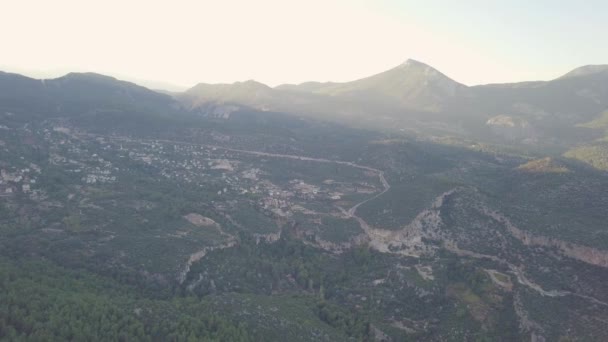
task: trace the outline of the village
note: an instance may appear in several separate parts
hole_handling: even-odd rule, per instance
[[[260,158],[222,148],[191,144],[173,143],[160,141],[148,142],[134,140],[126,141],[122,140],[119,144],[119,150],[129,159],[155,169],[165,178],[200,187],[213,185],[219,188],[217,194],[228,200],[236,198],[255,199],[260,210],[267,211],[279,217],[288,217],[293,214],[292,207],[305,207],[312,203],[329,205],[329,209],[336,205],[348,206],[361,196],[368,196],[381,190],[381,184],[378,184],[377,176],[360,172],[356,181],[339,181],[331,179],[318,179],[314,180],[297,178],[299,160],[291,161],[294,178],[286,179],[283,174],[278,178],[273,169],[277,158]],[[289,169],[282,168],[282,172],[289,172]]]
[[[164,179],[178,187],[186,187],[204,192],[214,189],[213,207],[232,218],[235,212],[245,211],[252,215],[264,216],[272,220],[281,219],[296,219],[310,229],[318,231],[322,217],[337,219],[348,219],[340,208],[349,208],[361,201],[383,190],[382,185],[375,173],[348,165],[336,165],[332,163],[313,161],[306,157],[288,155],[284,157],[251,151],[234,150],[227,147],[159,140],[149,140],[115,136],[97,136],[86,134],[65,126],[39,128],[48,152],[48,164],[41,166],[32,163],[26,167],[3,166],[0,176],[0,195],[7,197],[22,194],[39,201],[47,199],[46,189],[37,182],[40,177],[48,183],[54,182],[46,174],[54,169],[60,169],[73,185],[73,191],[66,195],[68,200],[79,194],[84,198],[95,189],[119,190],[122,184],[136,181],[141,174],[150,174],[153,179]],[[230,141],[229,137],[222,136],[222,142]],[[246,224],[241,228],[250,229]]]

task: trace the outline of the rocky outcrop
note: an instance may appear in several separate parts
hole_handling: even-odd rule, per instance
[[[486,124],[491,130],[495,134],[509,140],[513,140],[524,139],[534,137],[534,132],[529,122],[521,118],[504,115],[497,115],[487,120]]]
[[[211,226],[216,225],[215,221],[209,218],[196,213],[192,213],[185,215],[184,218],[191,223],[196,226],[202,227],[203,226]]]
[[[598,249],[582,245],[567,242],[559,239],[536,235],[518,228],[510,222],[510,220],[503,215],[495,211],[492,211],[486,208],[484,211],[486,215],[503,224],[511,235],[527,246],[537,246],[557,248],[563,255],[590,264],[608,268],[608,251]]]
[[[254,233],[253,236],[257,244],[262,243],[260,242],[272,243],[277,241],[281,238],[282,230],[277,231],[279,232],[264,234]]]
[[[432,253],[434,247],[430,246],[423,241],[424,239],[437,240],[441,239],[440,227],[442,223],[441,214],[441,208],[446,199],[459,189],[457,187],[438,196],[433,202],[430,208],[419,213],[413,221],[402,229],[397,231],[393,231],[384,229],[376,229],[362,224],[370,239],[370,246],[375,249],[381,252],[398,254],[418,257],[424,254]],[[363,221],[361,219],[356,217],[358,220]]]
[[[365,244],[370,242],[369,236],[364,233],[352,237],[349,241],[338,243],[329,241],[321,239],[318,235],[315,235],[315,240],[313,244],[325,250],[335,253],[341,253],[355,246]]]
[[[202,249],[190,255],[189,259],[183,269],[179,274],[177,278],[179,284],[183,284],[187,277],[191,267],[193,263],[199,261],[208,253],[215,250],[229,248],[235,246],[237,242],[236,239],[230,239],[229,241],[223,244],[212,246],[205,247]]]

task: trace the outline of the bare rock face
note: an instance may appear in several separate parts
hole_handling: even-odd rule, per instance
[[[381,252],[399,254],[417,257],[433,253],[433,248],[424,242],[424,239],[441,240],[441,235],[440,228],[442,224],[441,213],[441,208],[446,198],[459,189],[457,187],[438,196],[433,203],[430,208],[419,213],[413,221],[402,229],[397,231],[386,230],[382,229],[371,229],[367,231],[370,238],[370,246]]]
[[[528,126],[527,121],[509,116],[505,115],[498,115],[487,120],[486,124],[490,126],[502,127],[509,128],[523,128]]]
[[[485,213],[497,221],[503,223],[511,235],[519,240],[526,246],[534,246],[553,247],[558,249],[563,254],[568,257],[590,264],[602,267],[608,267],[608,251],[598,249],[577,244],[567,242],[557,239],[536,235],[520,229],[511,223],[506,217],[499,213],[494,211],[486,210]]]
[[[184,218],[191,223],[196,226],[202,227],[205,226],[211,226],[216,225],[215,221],[209,218],[196,213],[192,213],[185,215]]]
[[[497,115],[487,120],[486,125],[491,129],[493,133],[506,139],[510,140],[529,139],[534,138],[534,130],[528,121],[520,118],[506,115]]]
[[[603,73],[608,73],[608,65],[587,65],[575,69],[560,77],[560,79],[564,79],[580,77],[586,76]]]
[[[350,249],[355,246],[366,244],[370,242],[368,235],[363,233],[353,237],[346,242],[340,242],[338,243],[330,241],[324,240],[317,235],[315,237],[314,245],[315,245],[323,249],[337,254],[342,253]]]
[[[282,230],[277,231],[279,232],[264,234],[254,233],[253,236],[256,242],[256,244],[258,244],[262,242],[268,243],[272,243],[277,241],[281,238]]]
[[[566,173],[571,171],[568,168],[560,163],[549,157],[545,157],[547,158],[538,159],[530,161],[519,166],[517,170],[530,173]]]
[[[179,284],[183,284],[187,277],[191,267],[193,263],[200,261],[203,258],[210,252],[221,249],[229,248],[235,246],[237,243],[236,239],[231,239],[226,242],[218,245],[205,247],[202,249],[190,255],[189,258],[184,267],[179,273],[177,277]]]

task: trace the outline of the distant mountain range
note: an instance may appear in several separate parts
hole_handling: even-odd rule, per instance
[[[308,82],[297,85],[286,84],[272,88],[254,81],[239,82],[232,84],[200,84],[182,93],[175,94],[176,98],[189,109],[205,111],[210,108],[217,110],[217,106],[245,106],[266,111],[274,111],[316,117],[373,128],[411,130],[424,133],[449,134],[501,142],[514,142],[527,144],[570,145],[574,143],[602,136],[602,132],[594,131],[584,128],[585,123],[598,119],[608,108],[608,65],[585,66],[574,70],[552,81],[546,81],[483,85],[470,87],[453,80],[430,66],[414,60],[408,60],[403,64],[384,72],[366,78],[344,83],[329,83]]]
[[[374,97],[379,100],[390,101],[407,108],[433,111],[440,110],[443,104],[451,98],[468,95],[468,88],[464,85],[456,82],[435,69],[423,63],[411,59],[394,68],[376,75],[346,83],[334,83],[316,84],[316,87],[311,87],[311,83],[293,86],[285,85],[277,87],[281,89],[314,93],[332,96],[338,96],[350,98],[367,97]]]
[[[92,111],[125,111],[160,112],[178,109],[177,103],[170,96],[156,92],[129,82],[121,81],[111,77],[93,73],[71,73],[59,78],[44,80],[38,80],[15,74],[0,72],[0,109],[14,113],[22,113],[27,116],[37,116],[41,118],[62,116],[83,115]]]
[[[200,84],[184,92],[156,91],[111,77],[90,73],[71,73],[59,78],[40,80],[0,71],[0,340],[58,340],[387,341],[608,341],[608,171],[608,149],[608,69],[603,66],[581,67],[555,80],[468,87],[420,62],[410,60],[388,71],[352,82],[269,86],[253,81],[224,84]]]
[[[44,115],[82,114],[103,111],[153,112],[172,116],[180,111],[227,119],[231,113],[247,108],[262,111],[276,112],[331,121],[359,127],[399,132],[406,131],[425,136],[450,136],[499,144],[550,147],[562,152],[572,148],[603,142],[606,135],[605,117],[608,110],[608,65],[591,65],[577,68],[554,80],[474,86],[470,87],[453,80],[439,71],[421,62],[411,59],[387,71],[351,82],[308,82],[296,85],[288,84],[271,87],[252,80],[230,84],[199,84],[183,92],[158,92],[110,77],[88,73],[71,73],[57,79],[37,80],[14,74],[0,73],[0,103],[5,111],[18,111],[26,109],[28,113],[40,113]]]

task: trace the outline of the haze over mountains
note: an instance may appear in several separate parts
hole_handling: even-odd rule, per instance
[[[593,65],[577,68],[554,80],[472,86],[463,85],[424,63],[411,59],[387,71],[361,79],[343,83],[327,82],[308,82],[296,85],[284,84],[273,88],[252,80],[230,84],[199,84],[183,92],[169,93],[173,98],[148,91],[143,88],[108,77],[92,74],[71,74],[55,79],[39,81],[11,74],[2,74],[0,80],[3,91],[0,96],[9,102],[21,99],[30,105],[45,108],[51,104],[56,107],[65,94],[78,91],[79,97],[69,99],[65,106],[74,106],[91,100],[126,105],[132,102],[156,112],[171,112],[180,109],[223,118],[243,108],[284,113],[336,122],[363,128],[409,132],[426,136],[452,136],[491,143],[517,145],[526,147],[541,146],[564,152],[583,145],[596,146],[605,135],[605,127],[596,124],[608,108],[608,65]]]
[[[445,100],[453,97],[465,95],[467,87],[458,83],[431,67],[423,63],[410,59],[394,68],[376,75],[346,83],[339,83],[319,84],[311,90],[310,83],[293,86],[286,85],[277,87],[283,89],[323,94],[331,96],[341,96],[354,98],[363,97],[385,97],[381,100],[391,99],[407,108],[433,111],[439,109]]]
[[[261,0],[95,1],[3,1],[0,70],[0,342],[58,341],[227,342],[554,342],[608,341],[608,49],[600,38],[608,29],[608,1],[385,0]]]
[[[394,68],[366,78],[344,83],[325,83],[309,82],[297,85],[282,85],[272,88],[253,81],[242,82],[229,85],[212,85],[200,84],[175,97],[189,109],[199,110],[203,113],[225,115],[243,105],[260,110],[281,112],[330,120],[368,128],[406,131],[424,135],[443,136],[447,135],[499,144],[511,144],[530,147],[542,146],[563,151],[584,144],[596,146],[605,133],[603,128],[587,124],[601,117],[608,107],[608,66],[602,65],[580,67],[554,80],[525,82],[509,84],[494,84],[469,87],[455,81],[430,66],[418,61],[410,60]]]
[[[71,73],[59,78],[39,80],[0,71],[0,289],[10,295],[0,297],[0,338],[80,339],[135,340],[252,340],[335,341],[558,340],[579,337],[583,340],[607,340],[608,309],[608,233],[605,226],[608,201],[608,67],[582,66],[552,81],[466,86],[419,61],[409,60],[387,71],[351,82],[268,86],[252,80],[230,84],[199,84],[183,92],[161,92],[95,73]]]

